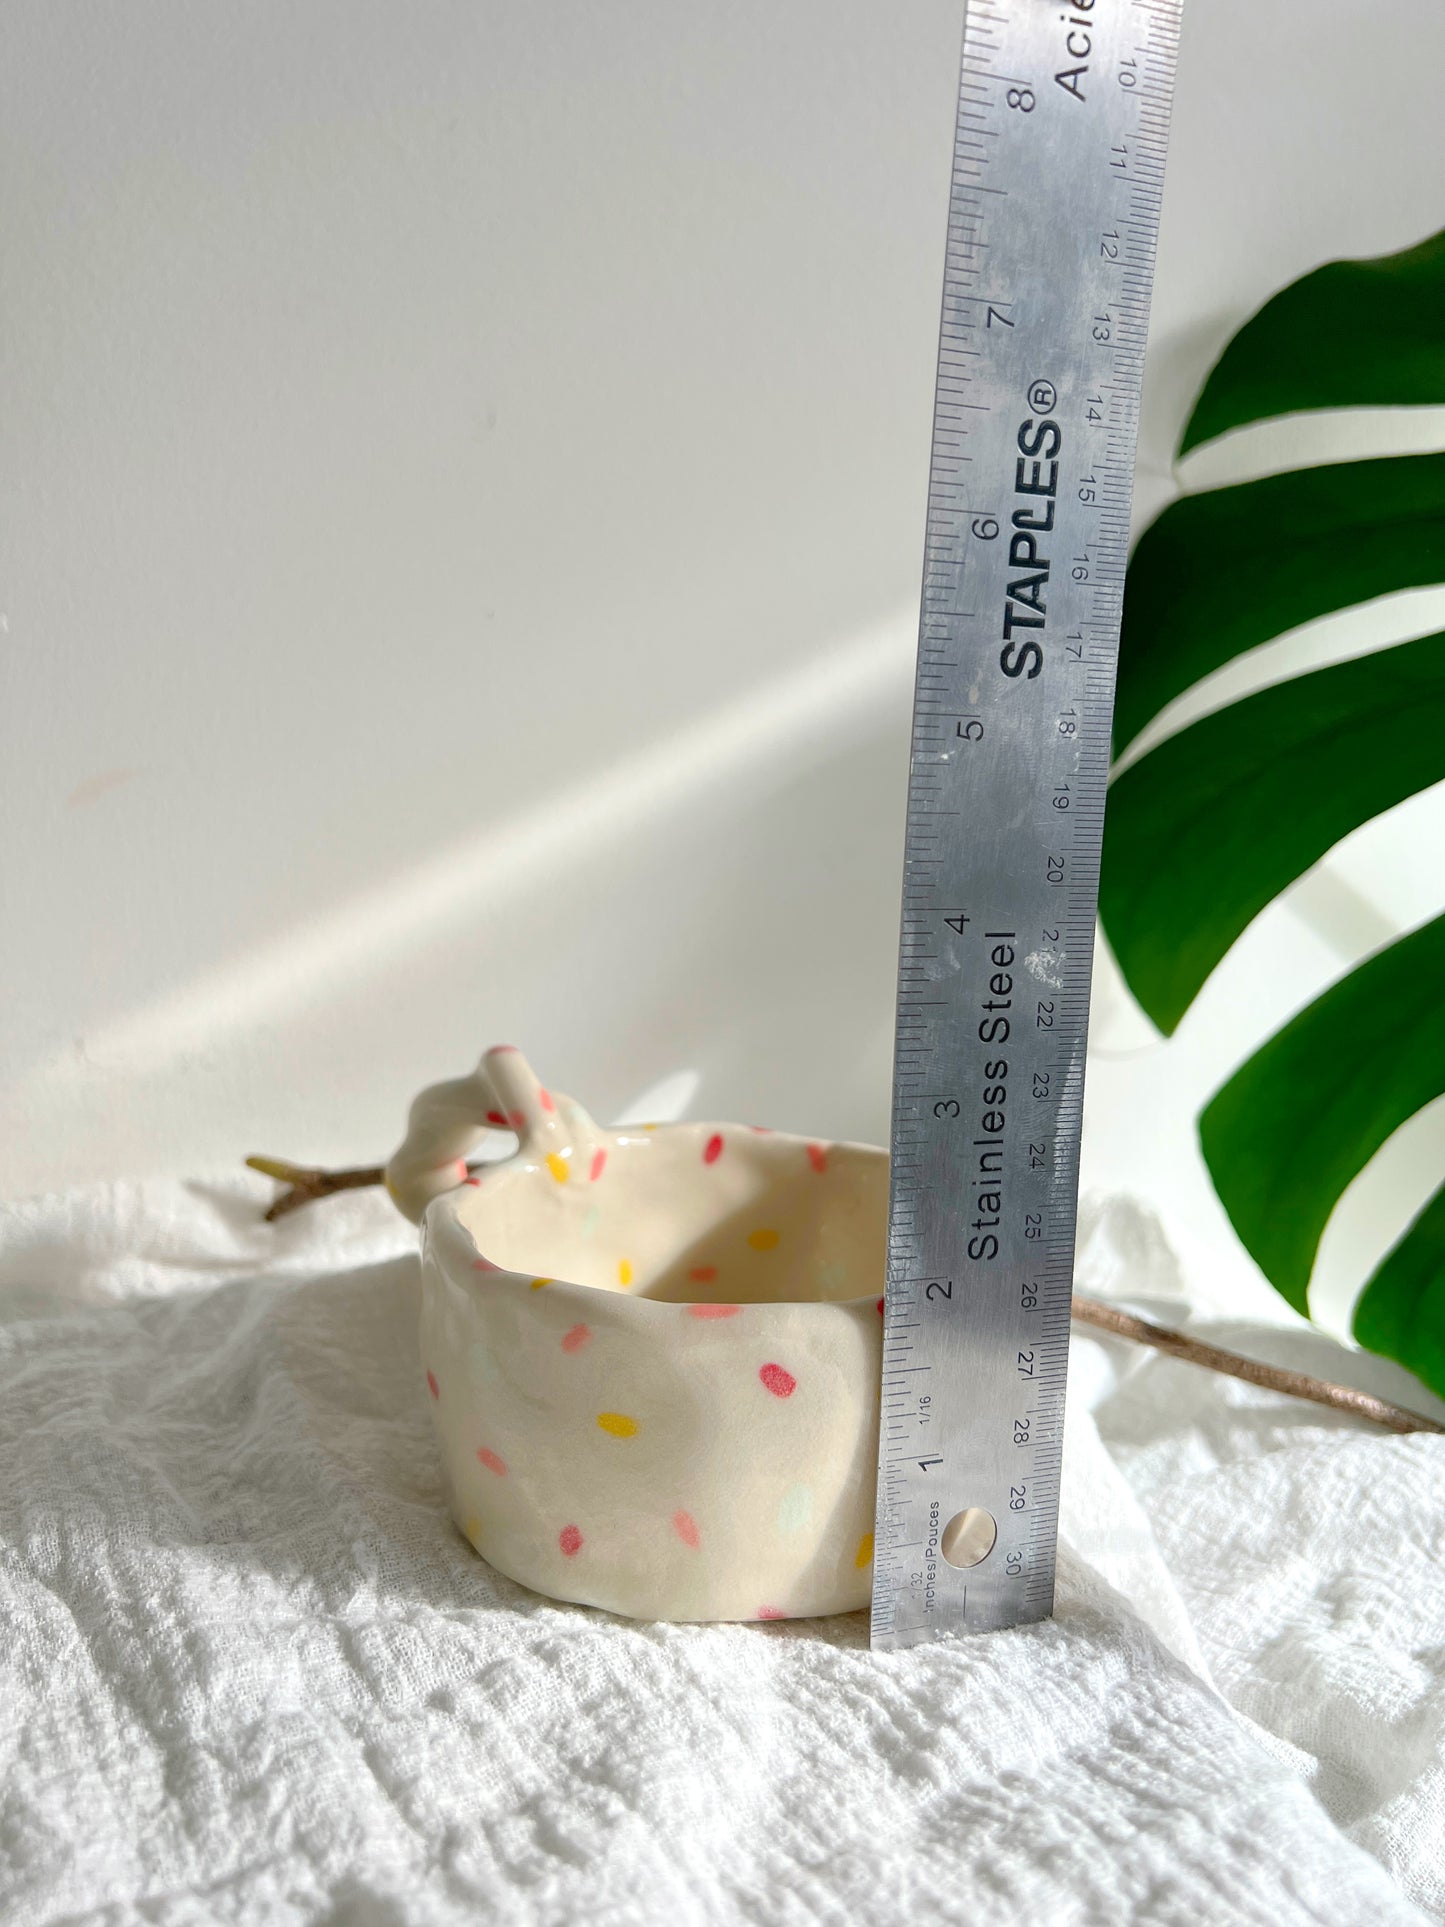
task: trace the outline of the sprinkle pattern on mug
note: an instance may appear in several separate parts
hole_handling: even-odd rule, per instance
[[[448,1378],[423,1365],[467,1537],[528,1577],[524,1546],[534,1548],[535,1584],[616,1610],[769,1621],[863,1604],[874,1560],[872,1509],[854,1493],[851,1378],[856,1359],[876,1355],[886,1303],[867,1273],[878,1262],[871,1239],[823,1238],[836,1186],[844,1213],[874,1204],[878,1181],[862,1148],[713,1124],[600,1132],[574,1103],[542,1086],[515,1055],[498,1059],[475,1118],[531,1142],[507,1167],[467,1168],[465,1159],[434,1167],[484,1194],[472,1204],[449,1192],[461,1246],[433,1221],[423,1233],[427,1279],[440,1272],[444,1296],[428,1299],[423,1342]],[[475,1250],[501,1238],[506,1267]],[[525,1260],[551,1262],[559,1276],[533,1276]],[[489,1278],[485,1288],[467,1287],[468,1264]]]

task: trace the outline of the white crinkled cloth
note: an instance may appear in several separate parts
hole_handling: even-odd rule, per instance
[[[541,1601],[489,1572],[444,1516],[414,1332],[412,1235],[378,1196],[352,1195],[264,1227],[249,1189],[152,1184],[66,1197],[8,1213],[0,1253],[0,1917],[12,1927],[51,1923],[752,1922],[1221,1923],[1408,1923],[1445,1915],[1445,1439],[1393,1437],[1151,1356],[1115,1354],[1076,1339],[1058,1618],[1042,1627],[874,1658],[863,1618],[708,1627],[637,1624]],[[1138,1211],[1118,1203],[1095,1215],[1080,1282],[1121,1295],[1156,1290],[1170,1262]],[[1261,1331],[1250,1342],[1300,1347],[1325,1341]],[[1333,1373],[1376,1369],[1333,1353]]]

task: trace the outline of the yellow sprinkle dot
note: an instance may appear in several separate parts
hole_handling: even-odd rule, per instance
[[[862,1570],[872,1561],[874,1554],[874,1534],[870,1532],[864,1534],[860,1540],[855,1557],[855,1567]]]
[[[628,1415],[610,1412],[604,1412],[597,1415],[597,1426],[614,1436],[621,1438],[629,1438],[635,1435],[639,1429],[638,1422]]]
[[[481,1521],[474,1515],[467,1519],[464,1529],[466,1537],[475,1545],[481,1533]]]
[[[534,1290],[538,1290],[554,1282],[551,1278],[545,1277],[540,1277],[531,1280],[529,1289]]]
[[[748,1236],[747,1242],[754,1249],[761,1252],[773,1250],[780,1243],[780,1233],[774,1228],[763,1227],[754,1230]]]
[[[626,1287],[631,1284],[634,1276],[632,1265],[628,1259],[624,1258],[619,1261],[618,1270],[619,1282]]]
[[[553,1178],[559,1183],[567,1183],[570,1173],[568,1161],[559,1153],[554,1152],[548,1154],[546,1158],[546,1164]]]

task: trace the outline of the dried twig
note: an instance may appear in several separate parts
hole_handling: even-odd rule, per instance
[[[1269,1389],[1353,1414],[1398,1433],[1445,1432],[1445,1425],[1357,1390],[1288,1369],[1260,1363],[1173,1330],[1159,1326],[1101,1302],[1075,1294],[1071,1303],[1074,1320],[1149,1346],[1186,1361]],[[248,1167],[288,1187],[264,1214],[271,1223],[304,1205],[339,1191],[380,1185],[384,1174],[380,1166],[333,1170],[299,1166],[282,1159],[254,1155],[245,1160]]]
[[[267,1222],[273,1222],[305,1204],[342,1190],[380,1185],[384,1177],[383,1167],[377,1166],[335,1170],[298,1166],[288,1161],[256,1154],[245,1160],[247,1167],[290,1187],[275,1199],[264,1215]]]
[[[1445,1432],[1445,1425],[1353,1388],[1280,1367],[1257,1362],[1172,1329],[1161,1327],[1097,1300],[1075,1295],[1072,1301],[1072,1319],[1149,1346],[1196,1365],[1270,1389],[1362,1417],[1398,1433]]]

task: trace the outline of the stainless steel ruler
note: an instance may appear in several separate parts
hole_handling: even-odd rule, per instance
[[[892,1127],[892,1166],[872,1638],[875,1648],[906,1647],[948,1631],[994,1629],[1045,1618],[1052,1608],[1090,976],[1137,426],[1181,0],[979,0],[967,8],[952,171],[908,799]]]

